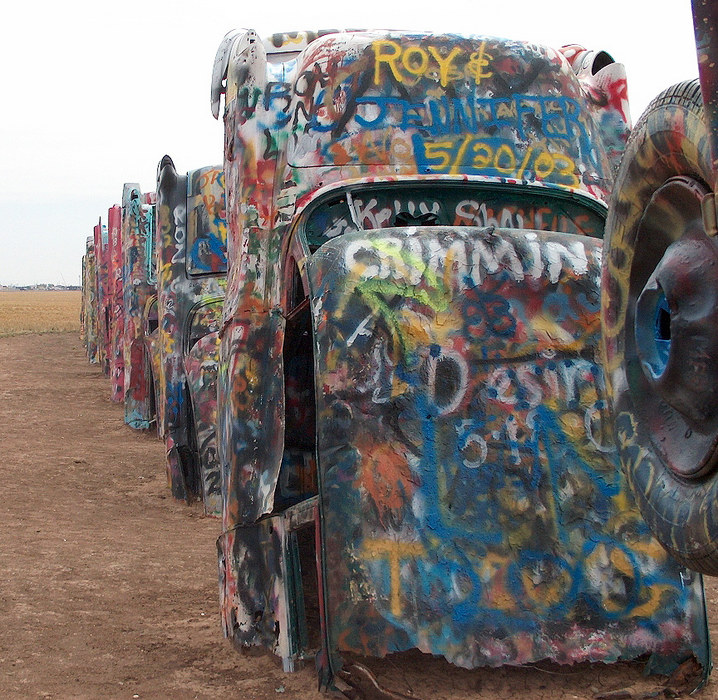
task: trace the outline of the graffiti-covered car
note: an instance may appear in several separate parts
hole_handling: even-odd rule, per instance
[[[220,489],[215,437],[216,411],[217,341],[226,279],[226,232],[223,172],[221,167],[209,166],[178,175],[170,156],[164,156],[158,168],[156,223],[157,269],[157,306],[148,305],[146,323],[157,323],[157,334],[153,341],[156,368],[158,430],[166,445],[168,478],[174,497],[182,499],[202,498],[206,512],[219,515]]]
[[[124,320],[123,324],[124,398],[125,422],[134,429],[149,429],[155,418],[151,359],[147,350],[145,314],[147,306],[156,295],[152,266],[155,192],[142,194],[139,185],[127,182],[123,187],[122,206],[123,290]]]
[[[121,403],[124,399],[125,373],[124,352],[124,322],[125,318],[123,284],[122,209],[120,205],[114,205],[108,209],[108,220],[107,227],[108,231],[107,258],[107,319],[108,351],[107,358],[111,385],[110,390],[110,397],[113,402]]]
[[[221,614],[225,633],[240,647],[265,646],[281,657],[287,670],[316,653],[322,684],[341,673],[345,657],[377,657],[416,648],[468,668],[553,660],[558,662],[611,661],[653,654],[652,668],[665,668],[693,654],[709,672],[702,579],[674,562],[654,540],[634,506],[614,448],[599,355],[601,255],[606,203],[630,126],[623,68],[607,54],[570,46],[562,52],[529,43],[486,37],[378,32],[276,35],[265,40],[245,29],[228,35],[216,53],[211,104],[217,117],[223,92],[229,269],[220,343],[218,439],[222,472],[223,532],[218,540]]]
[[[82,259],[82,291],[81,314],[81,337],[85,351],[89,361],[94,364],[100,362],[100,348],[98,328],[97,262],[95,248],[94,237],[87,237],[86,242],[86,249]]]
[[[631,135],[610,204],[603,272],[603,339],[607,381],[615,419],[615,438],[623,466],[642,514],[661,543],[682,563],[700,572],[718,575],[718,348],[718,296],[716,286],[718,257],[715,197],[718,171],[718,72],[718,5],[695,0],[693,7],[700,79],[671,86],[651,102]]]
[[[99,217],[97,225],[93,226],[93,235],[96,271],[96,314],[97,356],[104,375],[109,376],[109,359],[111,355],[110,329],[111,323],[111,307],[108,276],[109,272],[109,238],[107,228]]]

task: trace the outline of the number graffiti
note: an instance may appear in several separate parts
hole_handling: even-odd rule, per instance
[[[553,178],[558,183],[572,187],[579,187],[580,182],[576,174],[576,163],[565,154],[551,152],[543,145],[531,144],[522,155],[516,146],[497,140],[492,141],[467,135],[461,139],[448,139],[440,141],[429,141],[416,134],[412,138],[417,165],[421,172],[433,172],[451,174],[466,173],[501,176],[519,180],[528,179],[543,181]]]

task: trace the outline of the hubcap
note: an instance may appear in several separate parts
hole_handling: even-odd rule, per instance
[[[716,440],[718,436],[718,244],[704,234],[699,203],[708,189],[692,178],[676,177],[666,182],[654,195],[644,213],[638,229],[630,284],[629,315],[633,308],[633,338],[626,338],[627,377],[638,417],[646,427],[655,448],[671,471],[685,479],[698,479],[713,471],[718,463]]]

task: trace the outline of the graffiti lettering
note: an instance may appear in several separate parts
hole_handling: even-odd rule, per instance
[[[186,233],[185,229],[186,215],[186,205],[177,205],[173,212],[175,227],[174,235],[176,246],[176,251],[171,259],[172,264],[184,262]]]
[[[586,214],[577,214],[571,217],[547,207],[533,207],[505,206],[495,209],[485,203],[474,200],[463,200],[457,204],[453,225],[473,225],[482,227],[493,226],[500,228],[525,229],[556,231],[567,233],[580,233],[590,235],[597,235],[592,218]]]
[[[264,106],[265,110],[277,113],[275,125],[281,128],[289,122],[290,117],[289,112],[291,107],[292,95],[291,86],[287,83],[281,82],[269,82],[265,88],[264,97]],[[278,101],[279,105],[275,106]]]
[[[449,81],[459,79],[461,75],[452,64],[454,60],[460,53],[459,47],[454,47],[448,55],[442,56],[441,49],[430,45],[428,49],[418,46],[402,47],[399,43],[389,40],[379,40],[372,43],[375,59],[374,83],[379,85],[383,83],[382,72],[382,66],[386,65],[396,81],[402,83],[415,84],[424,76],[430,76],[438,67],[440,84],[445,87]],[[434,60],[435,66],[430,62]]]
[[[510,98],[481,98],[473,97],[451,98],[446,96],[425,98],[423,102],[415,103],[396,97],[362,96],[356,98],[357,109],[356,120],[358,125],[364,128],[381,128],[389,125],[403,128],[420,127],[433,136],[448,134],[473,133],[504,128],[511,128],[522,142],[528,140],[536,134],[543,138],[574,142],[579,139],[582,147],[590,147],[585,126],[580,119],[580,108],[574,99],[564,97],[556,98],[516,95]]]
[[[355,218],[361,229],[374,229],[392,225],[397,214],[404,211],[412,216],[418,216],[430,213],[438,215],[440,211],[440,204],[436,200],[418,199],[417,200],[396,198],[390,206],[378,206],[377,198],[372,198],[366,201],[356,196],[353,200]]]
[[[401,575],[400,567],[402,560],[422,556],[425,551],[423,545],[419,542],[406,542],[387,540],[366,540],[364,544],[364,553],[367,558],[373,560],[388,560],[390,572],[391,613],[399,617],[402,609],[400,597]]]
[[[477,85],[481,83],[482,79],[487,79],[493,76],[493,72],[485,70],[493,58],[493,56],[485,52],[486,42],[482,42],[478,51],[471,54],[471,59],[468,64],[467,71],[474,79]]]
[[[496,139],[477,139],[472,136],[466,136],[459,140],[450,138],[440,141],[428,141],[416,133],[412,138],[416,162],[421,172],[430,172],[456,174],[464,172],[522,179],[532,176],[537,180],[554,180],[561,184],[579,188],[580,182],[576,174],[576,163],[567,154],[551,152],[540,146],[530,146],[523,154],[519,152],[516,145]]]
[[[469,367],[465,359],[458,352],[450,351],[445,351],[440,354],[434,352],[428,359],[428,391],[431,404],[437,408],[440,414],[449,414],[458,408],[464,398],[468,387]]]
[[[501,271],[517,282],[527,277],[537,279],[546,274],[552,283],[557,281],[565,264],[577,276],[587,274],[588,263],[583,242],[578,240],[566,244],[553,241],[542,241],[534,234],[528,234],[520,249],[517,242],[495,235],[489,240],[470,240],[465,236],[459,236],[444,247],[432,240],[430,245],[423,240],[408,238],[385,239],[380,243],[362,239],[354,241],[346,247],[345,263],[360,279],[403,279],[415,286],[423,277],[430,281],[444,277],[454,265],[467,272],[466,277],[458,281],[461,288],[481,285],[484,274],[494,274]],[[447,259],[451,264],[447,270]]]

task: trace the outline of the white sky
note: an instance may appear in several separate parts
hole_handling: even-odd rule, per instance
[[[157,163],[166,152],[181,172],[222,161],[223,125],[211,117],[209,93],[213,58],[224,33],[236,27],[252,28],[265,35],[280,31],[351,27],[413,29],[494,35],[557,46],[573,43],[607,51],[626,66],[634,122],[654,95],[675,82],[697,76],[690,0],[603,0],[595,3],[555,0],[481,0],[440,3],[423,0],[375,0],[290,2],[286,0],[203,1],[159,0],[108,2],[101,0],[14,0],[3,10],[0,31],[0,161],[0,284],[24,285],[37,283],[78,284],[85,243],[100,215],[105,223],[108,207],[120,201],[123,182],[139,182],[144,192],[154,190]]]

